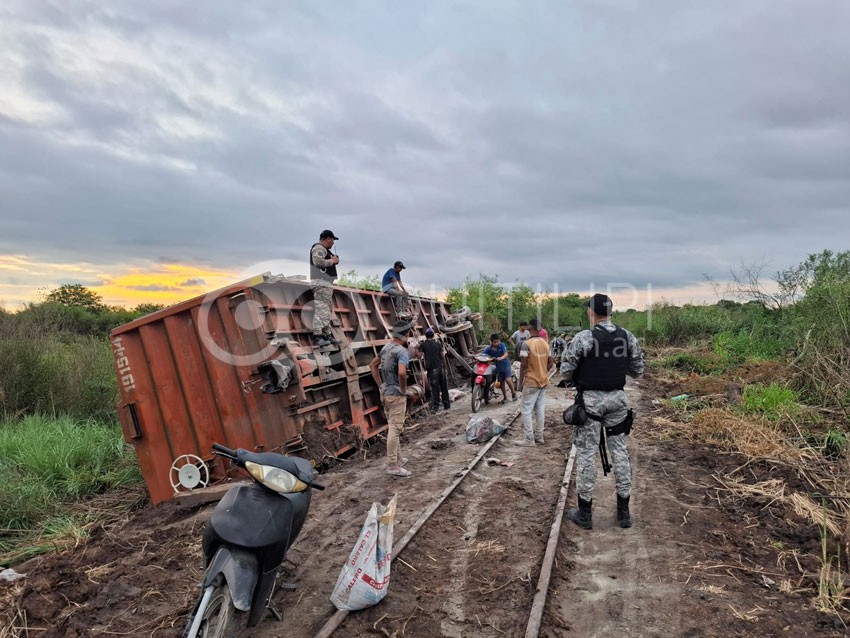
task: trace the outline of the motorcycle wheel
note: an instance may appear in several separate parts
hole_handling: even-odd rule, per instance
[[[473,388],[471,393],[472,409],[472,413],[477,413],[480,408],[482,400],[482,387],[480,384],[476,384]]]
[[[197,638],[237,638],[245,627],[247,619],[247,613],[237,610],[233,605],[229,588],[224,582],[213,594],[203,615],[201,624],[197,634]]]

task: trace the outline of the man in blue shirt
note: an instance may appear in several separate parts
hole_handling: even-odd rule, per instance
[[[405,267],[402,261],[396,261],[393,266],[387,270],[382,279],[382,292],[391,295],[399,317],[405,316],[409,316],[408,307],[408,299],[409,295],[401,281],[401,272]]]
[[[497,380],[500,381],[503,395],[502,403],[507,402],[507,395],[506,386],[510,388],[512,393],[512,402],[517,400],[515,388],[512,379],[512,369],[507,348],[504,343],[502,343],[498,334],[492,334],[490,338],[490,345],[485,348],[482,354],[486,356],[492,357],[495,361],[497,376]]]

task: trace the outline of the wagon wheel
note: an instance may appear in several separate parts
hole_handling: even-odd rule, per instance
[[[206,487],[209,483],[209,470],[205,462],[200,458],[194,455],[189,454],[177,457],[171,465],[169,479],[175,493],[183,491],[190,491],[194,489]]]

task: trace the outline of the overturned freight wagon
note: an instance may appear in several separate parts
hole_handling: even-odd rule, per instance
[[[154,504],[172,498],[182,485],[194,488],[225,477],[226,469],[210,452],[212,442],[259,451],[279,451],[317,460],[344,455],[387,428],[378,391],[368,364],[389,338],[390,328],[397,319],[391,297],[374,291],[334,287],[332,331],[342,345],[316,349],[312,344],[313,293],[308,281],[264,274],[140,318],[111,332],[111,341],[120,390],[119,417],[126,440],[133,445]],[[449,305],[436,300],[415,297],[410,299],[413,327],[409,338],[414,344],[429,326],[434,328],[462,369],[464,360],[478,348],[469,310],[465,308],[452,315]],[[412,363],[412,384],[419,380],[416,362]]]

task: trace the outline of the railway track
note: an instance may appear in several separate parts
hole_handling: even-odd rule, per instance
[[[571,446],[564,459],[564,473],[561,479],[557,502],[552,516],[545,550],[539,563],[539,573],[528,615],[524,636],[528,638],[537,638],[540,632],[551,580],[552,571],[557,553],[561,526],[576,455],[575,447]],[[452,497],[456,491],[481,463],[487,456],[489,451],[502,439],[504,433],[487,442],[473,459],[460,471],[456,474],[454,481],[439,494],[422,512],[415,522],[393,546],[393,562],[394,564],[423,528],[427,529],[428,523],[433,520],[434,515],[440,513],[445,505],[452,502]],[[349,612],[341,610],[333,614],[314,636],[314,638],[328,638],[336,634],[350,616]],[[507,425],[512,426],[520,416],[520,410],[508,416]],[[506,428],[505,433],[509,432],[511,428]]]

